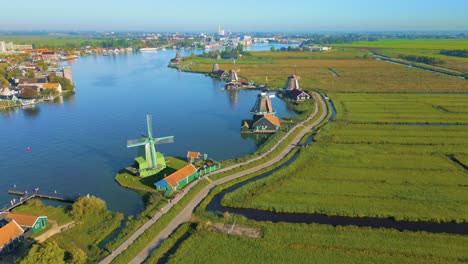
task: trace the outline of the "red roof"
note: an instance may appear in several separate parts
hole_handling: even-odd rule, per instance
[[[17,222],[20,226],[32,227],[35,223],[39,217],[40,216],[38,216],[23,214],[8,213],[6,216],[7,219],[12,219]]]
[[[168,183],[173,187],[177,187],[179,182],[197,171],[196,167],[195,167],[191,164],[189,164],[179,170],[166,177],[164,180]]]
[[[197,159],[201,156],[200,152],[196,152],[188,151],[187,156],[187,158],[197,158]]]
[[[24,233],[24,231],[14,220],[0,228],[0,248],[1,248],[7,244],[12,240]]]

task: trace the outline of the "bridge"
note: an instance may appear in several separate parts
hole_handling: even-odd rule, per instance
[[[14,198],[7,204],[0,207],[0,212],[9,211],[18,206],[23,204],[29,200],[35,198],[47,199],[52,200],[63,202],[72,203],[76,201],[81,196],[80,194],[72,195],[61,194],[56,192],[57,191],[51,192],[45,192],[41,191],[37,188],[32,192],[24,191],[20,191],[15,189],[11,190],[8,190],[8,194],[20,196],[19,199]]]

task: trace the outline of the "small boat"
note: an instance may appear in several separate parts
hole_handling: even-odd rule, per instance
[[[157,48],[142,48],[138,51],[143,52],[153,52],[157,51]]]
[[[71,55],[67,56],[59,56],[59,59],[62,60],[72,60],[78,58],[78,56],[76,55]]]

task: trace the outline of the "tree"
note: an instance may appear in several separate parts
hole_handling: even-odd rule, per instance
[[[50,75],[49,76],[49,82],[58,83],[60,83],[63,90],[68,90],[72,91],[74,89],[74,85],[72,84],[70,80],[64,77],[58,76],[56,74],[52,74]]]
[[[50,66],[46,63],[42,61],[38,61],[40,62],[37,62],[37,67],[38,67],[40,71],[47,71],[49,67]]]
[[[276,52],[276,48],[274,46],[270,48],[270,51],[274,52],[275,50]]]
[[[41,95],[45,97],[46,98],[50,98],[56,96],[59,92],[59,91],[53,88],[46,88],[41,91]]]
[[[85,252],[79,248],[74,248],[69,252],[65,252],[67,253],[66,262],[72,264],[85,264],[87,261],[87,256]]]
[[[31,70],[28,70],[26,74],[27,77],[30,78],[34,78],[35,77],[35,73]]]
[[[20,260],[20,264],[44,264],[55,263],[60,264],[65,263],[64,258],[65,254],[65,250],[61,248],[55,241],[52,241],[41,244],[34,244],[30,249],[27,254],[24,258]]]
[[[101,199],[94,196],[83,196],[85,197],[80,197],[77,201],[73,203],[72,207],[71,212],[70,212],[74,219],[80,220],[87,216],[97,214],[106,211],[106,202]]]
[[[38,92],[34,89],[29,87],[25,87],[21,92],[21,97],[25,99],[33,99],[38,97],[39,96]]]

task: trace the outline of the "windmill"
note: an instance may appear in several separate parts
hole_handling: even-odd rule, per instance
[[[174,142],[174,137],[170,136],[158,138],[153,138],[152,123],[152,119],[151,115],[147,115],[147,122],[148,136],[141,135],[143,136],[141,138],[127,141],[127,148],[138,147],[140,148],[139,155],[135,159],[139,166],[139,172],[140,176],[147,176],[155,174],[162,170],[166,167],[164,156],[159,152],[156,151],[155,145],[165,144]]]

